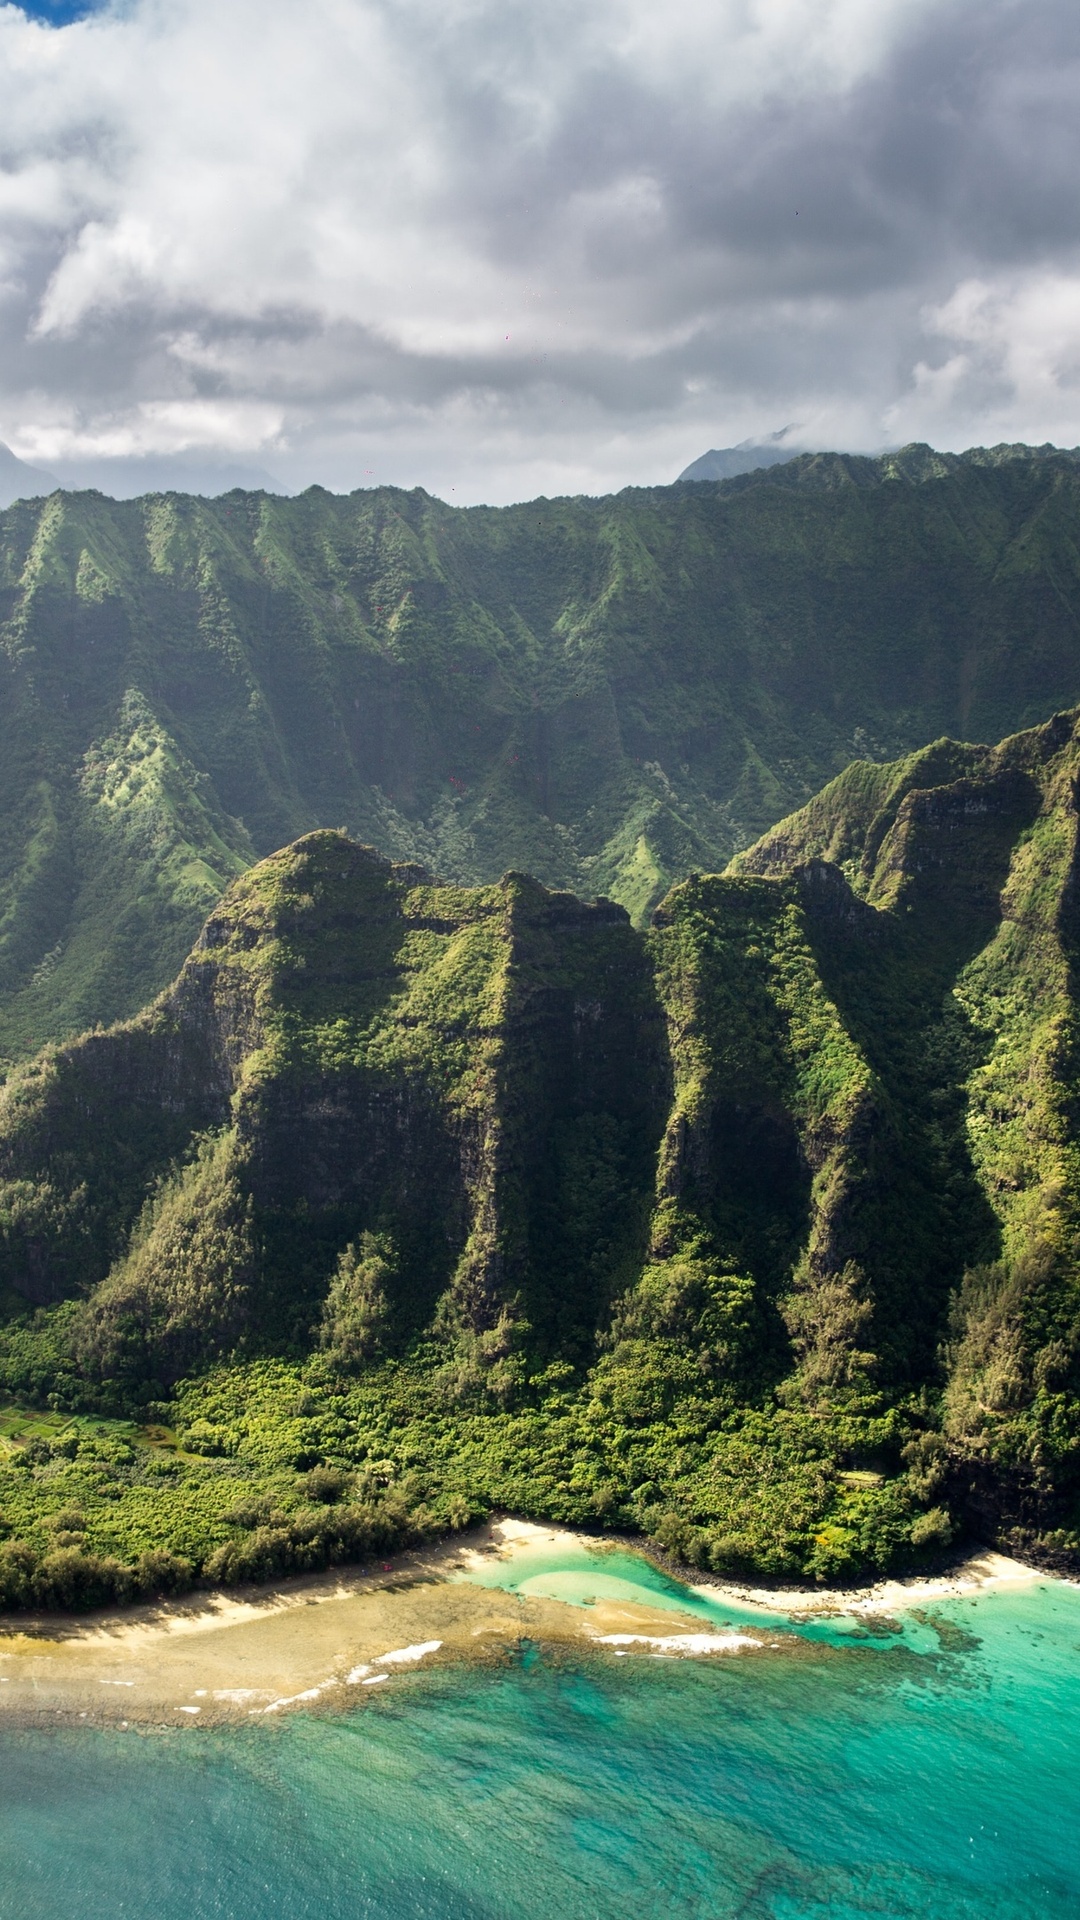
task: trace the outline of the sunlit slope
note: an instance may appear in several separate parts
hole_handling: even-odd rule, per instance
[[[437,886],[420,869],[392,865],[338,834],[323,830],[268,859],[233,885],[171,991],[137,1020],[44,1055],[8,1081],[4,1114],[8,1285],[37,1305],[92,1292],[79,1343],[89,1368],[139,1385],[164,1381],[238,1346],[309,1344],[340,1254],[369,1235],[380,1278],[372,1283],[370,1353],[394,1350],[435,1321],[467,1365],[496,1366],[524,1342],[531,1353],[590,1357],[597,1329],[640,1262],[667,1076],[664,1024],[643,941],[612,902],[589,906],[515,874],[482,890]],[[353,1337],[365,1353],[363,1298]]]
[[[884,1564],[905,1539],[941,1539],[964,1516],[993,1537],[1065,1558],[1079,1550],[1080,1318],[1075,1021],[1078,722],[1073,712],[988,749],[942,742],[888,766],[855,765],[718,876],[692,876],[672,889],[645,932],[611,901],[589,904],[515,873],[481,889],[446,885],[327,830],[307,836],[235,881],[170,990],[136,1020],[44,1054],[9,1079],[0,1113],[2,1276],[8,1308],[50,1310],[10,1351],[53,1353],[54,1387],[72,1403],[142,1406],[191,1373],[286,1354],[323,1391],[336,1379],[370,1381],[433,1446],[482,1453],[484,1497],[558,1515],[651,1525],[662,1508],[710,1565]],[[490,1466],[486,1422],[525,1408],[576,1433],[585,1505],[574,1505],[564,1477]]]
[[[237,493],[215,501],[173,495],[118,503],[90,493],[17,504],[0,518],[0,1058],[134,1011],[175,974],[210,904],[243,866],[317,826],[335,827],[458,883],[488,883],[513,866],[561,888],[619,899],[639,924],[677,877],[717,868],[856,757],[885,760],[945,733],[992,740],[1080,698],[1080,466],[1068,455],[1017,448],[955,458],[912,449],[879,461],[823,455],[725,482],[468,511],[388,488],[338,498],[315,489],[295,500]]]
[[[736,862],[739,872],[775,876],[816,871],[846,907],[843,932],[822,951],[826,979],[850,1033],[858,1036],[894,1118],[893,1143],[879,1174],[901,1204],[892,1245],[882,1242],[872,1263],[886,1284],[896,1249],[929,1229],[927,1244],[916,1252],[924,1272],[961,1254],[965,1277],[951,1299],[939,1369],[944,1433],[980,1477],[1013,1476],[1019,1507],[1056,1484],[1074,1485],[1080,1444],[1080,1178],[1077,1029],[1078,892],[1077,795],[1080,790],[1080,740],[1074,712],[987,750],[944,741],[889,767],[854,766]]]

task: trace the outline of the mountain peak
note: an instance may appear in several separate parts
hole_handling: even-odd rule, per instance
[[[0,508],[7,507],[19,499],[38,497],[53,492],[59,484],[51,473],[20,460],[6,444],[0,442]]]
[[[691,463],[678,475],[676,483],[719,481],[785,462],[797,456],[801,449],[785,444],[786,436],[794,429],[787,427],[769,435],[762,441],[747,439],[732,447],[710,450]]]

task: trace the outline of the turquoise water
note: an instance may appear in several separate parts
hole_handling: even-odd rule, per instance
[[[796,1632],[799,1639],[841,1647],[858,1643],[902,1645],[915,1652],[932,1652],[941,1645],[941,1630],[922,1608],[906,1609],[888,1619],[882,1614],[823,1613],[799,1622],[784,1612],[727,1597],[717,1589],[686,1587],[636,1552],[607,1547],[596,1548],[584,1540],[563,1535],[558,1545],[517,1545],[509,1558],[495,1558],[458,1577],[467,1583],[520,1595],[553,1599],[587,1608],[599,1600],[629,1603],[695,1617],[709,1633],[726,1628],[754,1629],[768,1638],[773,1631]],[[1073,1592],[1059,1583],[1045,1583],[1048,1591]]]
[[[866,1640],[852,1621],[817,1627],[764,1653],[701,1661],[603,1654],[556,1658],[526,1645],[516,1666],[403,1674],[341,1719],[296,1716],[269,1726],[160,1732],[42,1729],[0,1735],[0,1913],[4,1920],[421,1920],[771,1920],[902,1920],[1077,1920],[1080,1903],[1080,1590],[1049,1581],[937,1605]],[[621,1579],[686,1609],[688,1596],[628,1554],[586,1566],[535,1563],[522,1579],[583,1578]],[[708,1619],[739,1617],[725,1605]]]

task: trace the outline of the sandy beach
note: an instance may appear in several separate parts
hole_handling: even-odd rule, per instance
[[[471,1576],[490,1577],[497,1562],[537,1554],[611,1549],[612,1543],[504,1517],[466,1535],[370,1568],[297,1578],[264,1590],[192,1595],[176,1601],[92,1616],[9,1616],[0,1622],[0,1715],[10,1721],[190,1725],[279,1715],[297,1708],[333,1711],[380,1695],[399,1675],[438,1662],[517,1659],[523,1640],[606,1650],[614,1657],[657,1653],[688,1657],[745,1657],[786,1644],[775,1615],[884,1614],[954,1596],[1047,1577],[995,1553],[982,1554],[933,1580],[888,1581],[858,1590],[808,1592],[699,1581],[690,1591],[713,1602],[729,1600],[743,1615],[730,1629],[717,1630],[697,1614],[599,1594],[582,1604],[473,1583]],[[746,1611],[761,1608],[761,1625]]]
[[[796,1616],[888,1612],[977,1592],[1021,1585],[1053,1576],[992,1550],[971,1556],[946,1573],[934,1576],[884,1580],[869,1587],[842,1589],[765,1588],[727,1582],[693,1583],[691,1590],[707,1597],[725,1596],[744,1606],[758,1606]]]

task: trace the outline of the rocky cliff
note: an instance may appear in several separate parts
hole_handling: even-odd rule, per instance
[[[315,1368],[313,1380],[401,1381],[461,1439],[470,1420],[581,1419],[607,1511],[639,1525],[667,1498],[713,1563],[764,1564],[768,1498],[790,1502],[775,1524],[811,1541],[784,1564],[823,1565],[833,1524],[855,1559],[856,1519],[821,1519],[846,1472],[869,1557],[959,1523],[1061,1559],[1077,1550],[1080,1441],[1080,1162],[1077,1113],[1077,812],[1080,718],[1071,712],[989,749],[943,741],[894,764],[856,764],[718,876],[691,875],[671,891],[644,932],[613,902],[586,903],[513,872],[485,888],[450,887],[327,830],[308,835],[233,882],[172,987],[137,1019],[45,1053],[8,1080],[0,1113],[2,1268],[8,1306],[61,1314],[69,1382],[136,1407],[170,1392],[178,1379],[276,1354]],[[531,1493],[538,1511],[566,1510],[554,1468],[550,1495]]]

